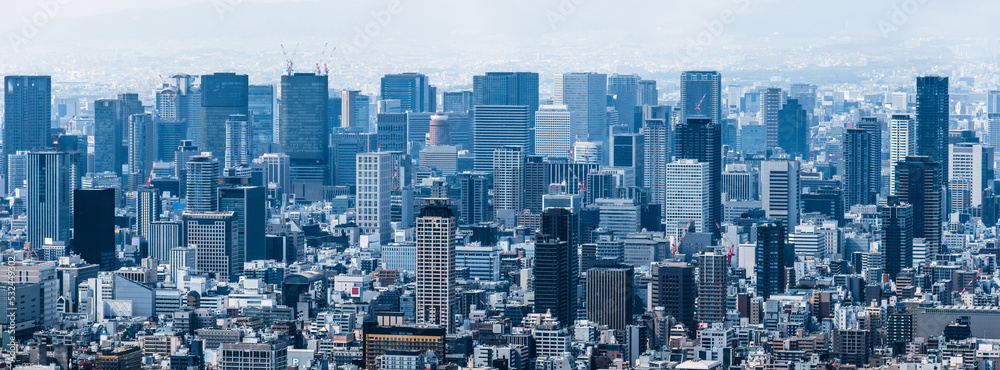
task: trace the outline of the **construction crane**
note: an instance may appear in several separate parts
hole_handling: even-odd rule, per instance
[[[144,182],[144,186],[150,186],[151,181],[151,177],[153,173],[153,169],[155,168],[155,165],[157,161],[155,158],[151,166],[151,169]]]
[[[976,275],[974,279],[969,282],[969,283],[962,287],[959,291],[960,295],[962,293],[974,283],[980,280],[981,276],[981,269],[980,269],[976,271]]]
[[[695,113],[701,114],[700,113],[700,107],[701,105],[704,101],[707,96],[707,93],[705,93],[705,94],[701,99],[695,106]]]
[[[726,255],[727,263],[731,263],[731,258],[735,255],[734,250],[735,244],[726,237],[726,235],[721,228],[717,220],[713,219],[715,225],[721,236],[722,240],[729,244]]]
[[[286,61],[286,72],[288,75],[292,75],[293,69],[293,60],[282,43],[281,45],[281,49]],[[293,51],[292,55],[294,55],[298,48],[298,42],[296,45],[296,49],[294,50]]]
[[[679,244],[681,244],[689,229],[691,224],[694,220],[692,219],[688,221],[687,225],[682,233],[675,243],[671,243],[671,255],[676,255],[678,252]]]

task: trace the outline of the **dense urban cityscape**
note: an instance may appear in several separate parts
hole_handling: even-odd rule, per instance
[[[11,24],[0,62],[3,87],[0,157],[0,256],[7,278],[0,277],[0,368],[30,369],[311,370],[844,370],[870,368],[898,370],[995,369],[1000,361],[1000,186],[995,149],[1000,147],[1000,42],[894,39],[923,14],[926,0],[906,0],[868,27],[881,33],[881,43],[852,43],[846,34],[778,49],[768,39],[751,51],[735,21],[748,18],[750,0],[726,1],[667,57],[645,48],[624,55],[632,40],[604,50],[552,37],[507,56],[473,46],[449,59],[394,37],[418,2],[376,2],[345,42],[289,42],[260,46],[197,44],[199,53],[174,60],[136,49],[75,56],[43,39],[84,21],[58,15],[75,4],[68,0],[22,4],[28,16]],[[554,34],[602,39],[574,23],[605,4],[561,0],[537,15]],[[282,9],[305,9],[309,4],[212,0],[219,24]],[[171,16],[190,8],[155,9]]]

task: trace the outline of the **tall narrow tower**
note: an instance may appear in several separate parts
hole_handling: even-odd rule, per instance
[[[445,327],[450,334],[455,331],[453,319],[455,300],[455,238],[457,221],[446,199],[434,200],[422,209],[416,221],[417,277],[416,322]]]

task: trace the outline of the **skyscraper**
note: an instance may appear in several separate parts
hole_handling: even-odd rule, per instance
[[[407,132],[407,113],[379,113],[376,118],[377,128],[377,135],[379,146],[381,151],[406,152],[408,147]]]
[[[429,112],[433,111],[435,95],[431,93],[432,89],[429,84],[427,76],[419,73],[403,73],[401,74],[389,74],[382,77],[380,95],[381,99],[394,99],[400,101],[400,107],[403,112]]]
[[[553,84],[553,104],[567,106],[570,111],[576,113],[587,128],[586,136],[588,141],[606,141],[608,133],[607,124],[607,78],[606,74],[590,73],[566,73],[556,75]]]
[[[156,93],[156,112],[159,119],[170,121],[185,121],[186,129],[185,139],[201,144],[202,95],[199,86],[193,83],[198,77],[185,74],[178,74],[170,77],[175,80],[174,85],[166,85]]]
[[[201,75],[201,140],[200,149],[204,152],[208,152],[217,157],[225,157],[225,127],[230,115],[236,114],[249,115],[248,102],[248,76],[231,73],[215,73],[214,75]]]
[[[994,177],[994,148],[976,143],[958,143],[949,145],[949,165],[951,169],[948,180],[949,194],[952,198],[951,207],[953,211],[963,212],[969,207],[978,207],[982,205],[983,199],[983,191],[989,187]]]
[[[721,74],[716,71],[688,71],[682,73],[680,77],[680,113],[679,122],[687,122],[692,118],[700,118],[709,119],[711,123],[718,126],[720,131],[720,140],[724,114],[721,99]]]
[[[266,259],[265,247],[266,211],[264,188],[256,186],[226,186],[219,189],[219,203],[220,211],[233,213],[237,236],[237,248],[244,261],[250,261]]]
[[[644,136],[641,134],[614,134],[611,138],[611,142],[609,165],[613,167],[630,167],[634,169],[635,177],[635,183],[638,185],[644,185],[644,180],[643,176],[645,171],[644,164]]]
[[[249,165],[251,161],[251,153],[254,134],[251,125],[247,116],[241,115],[231,115],[226,123],[226,144],[224,169],[243,167]]]
[[[539,74],[532,72],[488,72],[483,76],[473,76],[472,106],[485,105],[521,105],[528,106],[528,111],[533,115],[539,108]],[[533,127],[534,118],[533,116],[529,118],[529,127]]]
[[[915,148],[916,143],[915,124],[912,114],[893,114],[890,121],[890,133],[889,174],[890,178],[889,189],[889,194],[895,194],[897,186],[896,175],[898,163],[904,161],[907,157],[916,153]]]
[[[858,128],[845,130],[843,142],[844,164],[843,182],[845,189],[845,203],[850,206],[861,204],[874,204],[877,199],[877,193],[872,193],[870,169],[872,163],[869,159],[870,152],[870,140],[871,136],[867,130]]]
[[[531,144],[529,140],[529,122],[532,114],[529,110],[529,106],[509,106],[486,105],[474,107],[474,167],[476,171],[488,172],[492,170],[493,154],[496,149],[505,146],[521,146],[527,153],[531,153]]]
[[[446,201],[443,200],[426,205],[422,210],[416,220],[417,275],[416,320],[419,323],[442,326],[450,333],[454,332],[453,316],[456,303],[455,240],[457,221]]]
[[[51,76],[5,76],[3,141],[2,156],[0,160],[0,168],[6,174],[7,157],[19,151],[37,151],[44,150],[52,139],[49,133],[52,113],[51,104]]]
[[[117,161],[121,150],[120,139],[126,124],[121,101],[116,99],[104,99],[95,101],[94,112],[94,172],[110,172],[121,173],[121,168]]]
[[[887,204],[879,207],[880,220],[882,224],[881,234],[885,267],[885,272],[893,279],[903,268],[909,268],[913,266],[913,208],[910,204],[901,202],[899,196],[889,196]]]
[[[569,157],[570,148],[580,130],[586,127],[573,126],[576,122],[572,119],[573,113],[569,111],[565,105],[542,105],[535,114],[534,154],[538,155],[556,157]]]
[[[296,73],[281,76],[281,100],[279,108],[279,141],[283,153],[289,156],[291,184],[297,197],[316,201],[321,198],[321,186],[329,184],[329,136],[327,132],[328,97],[329,91],[328,76],[309,73]]]
[[[637,132],[641,126],[641,121],[637,124],[633,113],[637,104],[640,77],[636,74],[626,75],[613,74],[607,77],[608,87],[608,95],[614,96],[614,108],[619,114],[619,123],[627,126],[631,132]]]
[[[76,222],[74,226],[73,241],[74,250],[81,258],[89,263],[99,265],[101,271],[114,271],[118,266],[115,238],[115,189],[106,188],[104,189],[83,189],[75,190],[74,199],[75,204]]]
[[[193,212],[213,212],[218,211],[218,193],[219,179],[221,172],[219,161],[209,153],[205,152],[200,155],[192,156],[186,164],[187,169],[186,176],[186,201],[185,210]]]
[[[134,227],[136,234],[147,238],[147,241],[151,236],[151,228],[152,223],[158,220],[162,209],[161,198],[161,194],[159,190],[153,187],[147,186],[142,186],[137,189],[136,198],[136,222]]]
[[[778,112],[778,145],[786,153],[794,157],[801,157],[807,160],[809,156],[808,137],[809,132],[808,125],[808,117],[807,112],[797,99],[788,99],[784,105]]]
[[[913,155],[930,157],[932,161],[942,164],[942,172],[944,180],[949,178],[949,170],[947,166],[948,152],[949,120],[949,106],[948,77],[930,76],[923,76],[916,79],[916,111],[915,120],[916,126],[915,151]]]
[[[591,323],[598,325],[606,325],[609,329],[622,330],[632,323],[634,291],[634,271],[632,267],[600,267],[586,270],[586,284],[587,320]]]
[[[360,91],[352,90],[343,90],[341,93],[341,101],[342,105],[341,112],[341,128],[354,128],[363,132],[367,132],[369,128],[369,111],[370,99],[367,95],[363,95]]]
[[[70,183],[70,167],[67,152],[30,152],[27,157],[27,185],[26,210],[27,215],[26,232],[26,240],[32,244],[33,248],[40,249],[45,239],[50,238],[54,241],[68,242],[71,235],[70,231],[71,227],[70,203],[72,199]]]
[[[460,205],[461,203],[460,220],[463,224],[476,224],[492,220],[494,215],[489,200],[489,192],[492,188],[492,184],[488,173],[476,172],[465,172],[458,175],[461,188]]]
[[[696,255],[697,267],[697,318],[699,322],[710,323],[723,322],[726,316],[727,308],[727,287],[728,265],[726,256],[716,253],[701,253]]]
[[[251,149],[251,155],[256,157],[264,154],[262,147],[267,144],[275,142],[274,107],[275,105],[275,89],[274,85],[248,85],[248,109],[250,113],[250,122],[252,122],[251,133],[252,138],[250,142],[255,144]]]
[[[238,280],[243,271],[244,260],[238,246],[238,226],[233,212],[197,212],[185,211],[183,215],[184,228],[186,245],[197,247],[196,262],[199,271],[214,274],[219,281],[226,282],[234,282]]]
[[[722,162],[721,125],[706,118],[695,118],[691,117],[676,126],[676,137],[674,154],[676,158],[697,160],[708,165],[706,182],[708,201],[705,210],[707,224],[699,224],[699,231],[713,234],[714,239],[719,237],[719,231],[714,223],[721,222],[722,216],[721,184]],[[671,180],[668,172],[668,187]],[[668,228],[672,226],[668,224]]]
[[[913,208],[913,238],[925,238],[927,245],[927,260],[931,262],[940,251],[942,240],[943,202],[942,186],[942,168],[941,164],[926,156],[909,156],[903,161],[899,163],[896,169],[896,193],[900,202],[909,203]]]
[[[784,293],[786,284],[785,278],[786,258],[787,260],[785,243],[787,234],[786,225],[780,222],[774,223],[762,223],[757,225],[757,238],[755,256],[756,292],[757,296],[766,299],[775,294]]]
[[[760,120],[766,129],[765,148],[770,150],[779,146],[779,126],[778,122],[779,118],[779,112],[782,106],[782,92],[780,88],[768,88],[760,91]]]
[[[663,205],[665,215],[664,219],[667,235],[673,235],[680,236],[690,222],[694,222],[696,229],[688,231],[706,233],[716,230],[711,214],[712,206],[710,202],[712,198],[711,189],[712,182],[709,163],[702,162],[692,159],[681,159],[666,165],[666,192],[667,196]]]
[[[637,101],[637,106],[652,105],[658,105],[658,97],[659,93],[656,82],[655,80],[640,80],[638,83],[639,87]]]
[[[447,113],[457,113],[470,111],[474,105],[473,104],[473,91],[464,90],[466,91],[446,92],[442,93],[442,100],[443,102],[441,111]],[[476,77],[474,75],[474,82]]]
[[[129,182],[129,190],[135,189],[147,176],[151,170],[153,161],[156,159],[156,132],[155,123],[148,114],[133,114],[128,118],[129,128],[127,159]]]
[[[381,241],[388,242],[391,238],[391,193],[393,189],[393,169],[391,152],[375,152],[373,153],[360,153],[356,156],[357,180],[357,223],[363,233],[379,235]]]
[[[876,199],[882,191],[882,123],[878,117],[861,117],[858,123],[855,124],[855,128],[862,129],[868,133],[869,148],[867,152],[867,160],[869,161],[868,170],[868,184],[871,189],[870,192]]]
[[[655,307],[663,307],[666,314],[672,316],[679,322],[684,324],[689,334],[696,332],[695,321],[696,290],[694,265],[683,262],[660,262],[650,265],[650,297],[648,310],[652,311]]]
[[[666,106],[644,106],[643,111],[643,126],[642,131],[644,138],[644,163],[643,186],[650,191],[650,203],[663,205],[666,197],[666,165],[669,161],[671,145],[670,134],[670,109]],[[660,218],[665,215],[662,206]]]
[[[778,220],[792,231],[799,222],[799,197],[801,193],[799,174],[800,163],[796,160],[779,159],[761,162],[760,182],[761,188],[760,192],[763,208],[768,218]]]
[[[987,113],[1000,113],[1000,90],[991,90],[988,92]]]
[[[492,170],[494,195],[493,202],[493,208],[496,213],[495,218],[510,217],[524,209],[524,181],[525,161],[523,148],[516,146],[504,146],[494,150]]]

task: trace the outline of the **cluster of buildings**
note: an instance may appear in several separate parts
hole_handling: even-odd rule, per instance
[[[288,73],[276,85],[254,85],[242,74],[176,75],[144,103],[135,92],[68,105],[53,93],[49,76],[5,76],[0,218],[0,257],[8,271],[2,321],[4,362],[37,369],[401,369],[594,370],[598,369],[801,370],[889,367],[899,369],[994,368],[1000,353],[1000,271],[996,226],[1000,215],[994,149],[1000,145],[1000,94],[969,77],[920,76],[914,84],[866,94],[807,84],[725,84],[718,71],[688,71],[664,92],[638,75],[567,73],[554,76],[551,96],[540,96],[537,72],[493,72],[473,77],[471,90],[441,92],[420,72],[384,75],[377,92],[332,89],[326,73]]]

